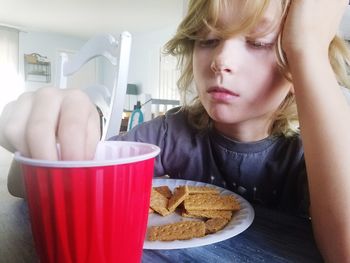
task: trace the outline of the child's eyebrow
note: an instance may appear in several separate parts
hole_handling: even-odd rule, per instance
[[[276,31],[277,25],[276,21],[274,19],[266,17],[264,17],[249,31],[249,35],[253,35],[251,36],[258,35],[266,35]]]
[[[255,31],[265,30],[270,27],[273,23],[273,20],[271,18],[263,17],[256,25],[253,29]]]

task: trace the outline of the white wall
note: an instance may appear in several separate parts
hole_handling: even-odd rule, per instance
[[[150,32],[142,34],[133,35],[133,41],[132,45],[130,65],[129,76],[129,83],[133,83],[139,85],[142,93],[150,93],[152,97],[157,98],[157,94],[159,83],[159,70],[160,52],[163,46],[171,37],[175,32],[176,28],[175,26],[170,28],[166,28],[160,31]]]
[[[51,86],[55,85],[56,81],[56,67],[58,59],[58,54],[59,50],[63,50],[74,51],[78,50],[86,41],[86,39],[77,38],[58,34],[47,33],[33,32],[20,32],[19,39],[19,67],[20,73],[24,80],[24,54],[37,53],[48,58],[51,63],[51,83],[26,81],[25,86],[26,91],[32,91],[44,86]]]
[[[175,32],[176,26],[153,32],[136,34],[132,35],[132,43],[129,72],[129,82],[139,85],[141,93],[150,93],[153,97],[157,97],[157,93],[159,84],[159,58],[161,49],[166,42]],[[51,69],[52,77],[50,83],[38,82],[26,82],[25,87],[27,91],[32,91],[44,86],[50,86],[55,85],[58,59],[57,54],[59,50],[77,51],[87,40],[58,34],[33,32],[21,32],[19,37],[20,73],[24,79],[24,62],[23,60],[24,54],[37,53],[48,57],[51,63]]]

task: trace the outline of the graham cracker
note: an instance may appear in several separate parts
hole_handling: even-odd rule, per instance
[[[184,202],[184,206],[187,211],[192,210],[229,210],[233,211],[241,209],[240,208],[240,206],[237,200],[231,195],[221,195],[201,194],[193,194],[195,195],[190,195],[186,198]]]
[[[168,199],[158,192],[152,188],[151,195],[150,203],[150,207],[156,212],[164,216],[168,215],[170,213],[168,209],[167,210],[168,204]]]
[[[158,187],[153,187],[154,189],[165,197],[169,199],[170,198],[172,197],[172,193],[168,186],[156,186]]]
[[[222,229],[226,226],[229,221],[227,219],[219,218],[214,218],[207,220],[205,223],[206,230],[206,234],[211,234],[216,232]]]
[[[226,210],[186,210],[182,212],[182,216],[184,217],[199,218],[220,218],[224,219],[229,220],[232,218],[232,211]]]
[[[205,228],[205,223],[202,221],[183,221],[179,222],[160,226],[154,226],[149,228],[148,233],[148,240],[151,241],[157,241],[155,240],[163,241],[186,240],[198,237],[204,237],[206,229]]]
[[[175,211],[175,210],[185,199],[189,194],[188,190],[188,186],[184,185],[185,186],[179,186],[176,188],[175,188],[173,196],[169,199],[168,206],[168,210],[171,212]]]
[[[198,194],[200,193],[205,194],[219,194],[220,192],[219,190],[213,187],[203,186],[188,186],[189,192],[189,194]]]

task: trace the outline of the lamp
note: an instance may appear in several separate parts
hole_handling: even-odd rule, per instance
[[[126,92],[128,99],[128,110],[134,110],[129,106],[136,104],[137,99],[138,98],[134,97],[135,98],[132,102],[131,104],[131,96],[137,96],[139,93],[138,86],[135,84],[129,84],[128,82],[127,86],[127,90]]]
[[[126,94],[131,95],[138,95],[138,86],[135,84],[127,84],[127,90]]]

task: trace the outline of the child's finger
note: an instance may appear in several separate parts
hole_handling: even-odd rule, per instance
[[[56,129],[59,118],[62,99],[62,95],[60,90],[51,88],[44,88],[37,91],[33,101],[32,109],[28,120],[25,135],[31,157],[33,158],[51,160],[57,160],[58,156],[56,146]]]
[[[69,96],[66,96],[62,103],[59,122],[58,133],[58,140],[60,144],[61,152],[61,158],[64,160],[82,160],[86,159],[86,143],[89,132],[89,128],[95,129],[97,134],[99,131],[99,125],[93,128],[89,126],[89,121],[92,108],[94,108],[96,120],[98,117],[97,112],[94,106],[90,101],[87,95],[78,90],[70,92]]]

